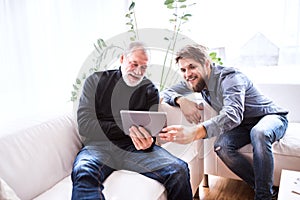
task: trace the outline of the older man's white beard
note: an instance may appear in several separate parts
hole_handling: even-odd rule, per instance
[[[123,74],[123,79],[126,84],[131,87],[135,87],[136,86],[142,82],[144,76],[140,76],[129,73],[127,74]],[[140,79],[136,81],[132,81],[127,77],[130,75],[132,75],[138,78],[140,78]]]

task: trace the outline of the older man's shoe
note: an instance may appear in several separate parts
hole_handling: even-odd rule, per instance
[[[272,188],[273,192],[272,196],[272,200],[277,200],[278,196],[279,188],[278,186],[273,186]]]

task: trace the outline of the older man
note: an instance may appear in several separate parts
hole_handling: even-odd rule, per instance
[[[73,187],[72,200],[87,199],[105,199],[103,192],[104,188],[103,183],[108,176],[115,170],[124,169],[137,172],[143,175],[158,181],[165,186],[168,200],[188,200],[192,199],[192,193],[190,183],[189,170],[187,164],[183,161],[175,157],[159,146],[155,145],[155,139],[146,130],[141,127],[132,127],[130,136],[124,134],[120,120],[120,110],[140,110],[145,111],[158,109],[159,97],[158,91],[152,82],[144,77],[147,69],[148,59],[148,55],[143,43],[135,42],[130,44],[123,54],[120,59],[121,65],[120,69],[98,72],[94,73],[86,80],[81,97],[77,114],[78,118],[79,133],[84,139],[84,146],[75,159],[72,174]]]

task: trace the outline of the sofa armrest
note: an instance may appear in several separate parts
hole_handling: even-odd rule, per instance
[[[203,161],[204,149],[203,140],[198,140],[188,144],[180,144],[172,142],[169,142],[162,144],[162,147],[169,151],[170,153],[183,160],[188,164],[190,171],[191,183],[193,194],[195,194],[200,183],[202,179],[203,171]],[[174,125],[179,124],[187,126],[193,126],[193,124],[189,123],[185,118],[183,114],[180,109],[181,108],[171,106],[163,102],[160,106],[160,111],[167,112],[167,125]]]
[[[4,136],[0,138],[0,160],[5,161],[0,163],[0,174],[2,179],[7,182],[21,199],[31,199],[45,191],[70,174],[72,169],[73,161],[81,146],[81,144],[73,118],[69,116],[61,116],[56,118],[18,131]]]

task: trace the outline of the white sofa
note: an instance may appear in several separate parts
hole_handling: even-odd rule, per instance
[[[288,115],[289,125],[285,135],[280,141],[273,143],[274,161],[275,166],[274,173],[274,185],[278,186],[280,181],[281,170],[286,169],[300,171],[300,106],[299,102],[300,94],[300,85],[296,84],[257,84],[258,88],[266,95],[272,99],[278,104],[290,111]],[[207,179],[208,181],[208,175],[212,175],[235,179],[240,179],[224,165],[224,164],[216,155],[214,151],[213,146],[215,139],[214,138],[204,140],[205,153],[204,158],[204,173],[205,173],[203,186],[208,186]],[[252,146],[249,144],[239,150],[251,159],[252,155]]]
[[[71,115],[62,115],[54,118],[45,120],[21,121],[12,124],[10,128],[0,131],[0,200],[14,199],[57,200],[65,200],[71,198],[72,183],[70,177],[73,161],[81,146],[81,142],[77,133],[76,124]],[[300,85],[266,85],[259,85],[259,88],[278,103],[290,110],[289,119],[290,123],[285,137],[281,140],[273,145],[275,161],[275,168],[274,175],[275,185],[279,184],[281,169],[300,170],[300,107],[297,102],[300,96]],[[205,174],[209,174],[231,178],[238,179],[217,157],[213,150],[213,138],[202,141],[198,141],[188,145],[182,145],[171,143],[162,144],[163,146],[171,152],[184,160],[189,164],[193,193],[195,194],[198,187],[202,179],[203,169]],[[140,199],[147,200],[166,199],[165,190],[163,186],[155,181],[135,173],[122,170],[114,172],[104,183],[105,187],[104,192],[108,200],[129,199]],[[188,124],[179,109],[163,104],[160,109],[168,113],[168,124]],[[240,150],[251,158],[251,146],[248,145]],[[215,114],[207,107],[204,112],[204,118],[207,119]]]
[[[72,115],[62,115],[54,118],[45,120],[23,121],[14,123],[15,128],[3,130],[0,135],[0,200],[4,200],[8,199],[12,200],[17,199],[27,200],[31,199],[40,200],[64,200],[71,199],[72,183],[70,176],[74,159],[81,146],[80,139],[77,132],[77,127]],[[133,172],[121,170],[113,173],[104,183],[105,188],[104,193],[108,200],[122,200],[126,199],[135,200],[147,200],[166,199],[165,188],[158,182]],[[171,152],[186,161],[189,165],[193,193],[195,194],[202,179],[203,171],[203,141],[198,141],[188,145],[180,145],[172,143],[166,143],[162,145]],[[187,123],[179,110],[167,105],[163,105],[160,109],[168,113],[168,124]]]

